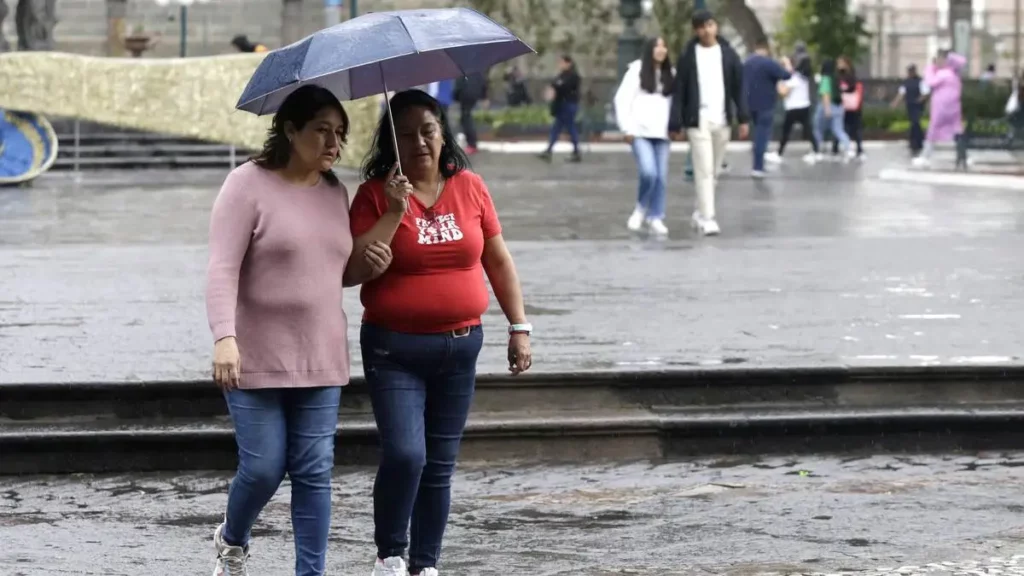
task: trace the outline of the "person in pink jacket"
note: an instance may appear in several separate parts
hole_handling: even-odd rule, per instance
[[[924,166],[930,164],[930,156],[936,142],[952,142],[963,131],[961,102],[962,92],[961,69],[966,65],[966,58],[956,53],[944,50],[940,52],[934,62],[926,68],[924,82],[931,89],[930,116],[924,149],[921,155],[914,159],[915,165]]]
[[[342,308],[343,286],[355,286],[383,274],[392,260],[389,246],[376,241],[353,255],[354,240],[350,231],[348,193],[332,169],[348,136],[349,120],[337,98],[325,88],[308,84],[289,95],[275,115],[262,153],[229,173],[212,208],[206,294],[207,313],[214,344],[213,376],[226,398],[238,447],[238,470],[230,485],[224,523],[215,530],[214,545],[218,556],[213,576],[245,576],[252,524],[287,475],[290,481],[296,576],[323,576],[331,515],[331,478],[341,390],[350,378],[347,319]]]

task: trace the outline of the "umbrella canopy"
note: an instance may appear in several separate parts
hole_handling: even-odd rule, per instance
[[[8,110],[0,110],[0,185],[18,184],[29,181],[46,172],[53,164],[57,156],[58,140],[51,125],[45,117],[32,113]]]
[[[497,64],[535,51],[506,28],[468,7],[370,13],[320,31],[296,43],[270,52],[254,73],[237,104],[237,108],[260,115],[274,113],[291,92],[304,84],[316,84],[328,89],[341,100],[350,100],[482,72]]]

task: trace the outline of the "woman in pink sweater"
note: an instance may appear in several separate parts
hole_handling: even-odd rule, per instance
[[[341,389],[349,380],[348,323],[342,308],[342,286],[354,286],[380,275],[390,265],[391,253],[386,243],[371,243],[350,261],[354,241],[350,233],[348,193],[331,169],[347,137],[350,121],[338,100],[327,89],[307,85],[291,94],[278,110],[261,154],[229,173],[213,207],[210,228],[210,249],[206,297],[208,318],[215,342],[214,379],[223,389],[234,426],[239,458],[237,473],[230,486],[225,519],[213,536],[218,557],[213,576],[245,576],[251,526],[287,474],[291,483],[291,505],[296,552],[296,576],[321,576],[324,572],[331,506],[331,474]]]

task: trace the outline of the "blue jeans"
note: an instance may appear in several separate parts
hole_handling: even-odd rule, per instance
[[[238,470],[230,485],[223,538],[228,545],[244,546],[249,542],[251,529],[258,515],[277,490],[287,472],[291,483],[291,511],[296,553],[295,576],[321,576],[324,572],[331,517],[331,476],[334,460],[334,442],[342,387],[310,388],[245,390],[233,389],[225,394],[234,426],[239,458]]]
[[[363,324],[360,339],[362,358],[380,441],[381,456],[373,491],[374,505],[374,538],[379,558],[402,556],[408,545],[410,574],[415,574],[425,568],[436,567],[449,514],[451,481],[461,440],[474,393],[477,361],[483,342],[483,332],[480,326],[473,327],[464,335],[399,333],[375,325]]]
[[[574,152],[578,154],[579,148],[579,137],[576,119],[578,108],[578,103],[562,103],[556,107],[555,111],[554,120],[551,128],[547,152],[551,152],[555,143],[563,131],[568,131],[570,137],[574,148]]]
[[[751,111],[753,139],[753,170],[763,172],[765,168],[764,160],[764,156],[769,146],[772,134],[774,110],[768,110],[766,111]]]
[[[665,217],[666,190],[670,144],[670,140],[642,138],[638,137],[633,140],[632,148],[637,165],[639,176],[637,203],[637,209],[641,210],[649,219],[661,219]]]
[[[820,150],[824,150],[824,131],[827,126],[839,142],[842,152],[845,153],[849,150],[850,144],[850,139],[845,130],[844,121],[845,111],[841,105],[833,104],[830,108],[831,116],[827,118],[825,116],[823,106],[819,103],[815,111],[814,130],[814,137],[818,144]]]

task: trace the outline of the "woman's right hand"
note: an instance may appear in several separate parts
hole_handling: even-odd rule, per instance
[[[404,214],[408,209],[409,196],[413,194],[413,187],[406,177],[402,175],[397,175],[399,164],[396,162],[387,177],[385,185],[385,195],[387,199],[389,212],[395,214]]]
[[[240,380],[240,356],[235,336],[229,336],[219,340],[215,343],[213,367],[214,380],[218,386],[225,390],[237,388]]]

